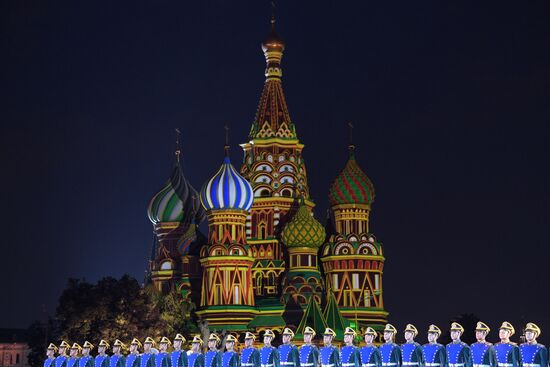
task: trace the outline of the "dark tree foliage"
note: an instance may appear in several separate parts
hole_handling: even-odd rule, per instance
[[[119,279],[106,277],[93,284],[77,279],[69,279],[67,286],[60,297],[54,320],[49,322],[48,326],[38,322],[33,323],[29,328],[29,345],[31,349],[29,360],[33,367],[42,365],[46,346],[51,342],[58,344],[63,339],[70,343],[77,342],[82,345],[86,339],[96,345],[102,339],[110,341],[118,339],[129,343],[133,337],[143,339],[148,336],[157,337],[161,335],[172,336],[177,332],[188,336],[199,331],[191,316],[194,309],[194,304],[185,300],[181,294],[175,290],[165,295],[161,295],[149,287],[142,288],[137,280],[125,274]]]
[[[150,287],[145,289],[156,308],[161,312],[159,316],[162,328],[153,335],[174,335],[179,332],[187,337],[200,332],[196,322],[192,316],[196,306],[188,298],[184,298],[180,292],[173,290],[166,294],[159,293]]]
[[[135,279],[125,275],[118,280],[109,276],[100,280],[94,285],[80,280],[70,279],[68,286],[61,295],[56,313],[58,324],[59,339],[64,339],[81,342],[88,340],[93,343],[101,339],[112,340],[116,338],[126,340],[143,335],[153,329],[164,329],[160,321],[160,311]]]
[[[29,366],[37,367],[42,366],[45,356],[46,349],[52,337],[52,330],[54,329],[53,320],[49,319],[47,323],[35,321],[28,327],[26,337],[27,343],[30,347],[30,351],[28,357]]]

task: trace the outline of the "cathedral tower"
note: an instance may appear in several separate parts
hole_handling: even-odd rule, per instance
[[[233,330],[246,330],[249,322],[254,318],[256,311],[252,283],[252,266],[254,262],[251,250],[246,241],[245,227],[246,219],[253,202],[253,194],[251,186],[231,165],[226,145],[226,153],[223,164],[216,174],[203,186],[200,195],[201,202],[207,212],[209,229],[207,244],[201,250],[201,263],[203,268],[201,301],[197,315],[202,319],[208,321],[209,328],[215,328]]]
[[[280,299],[282,290],[280,284],[285,268],[285,255],[280,240],[281,230],[296,209],[296,197],[303,196],[305,205],[311,210],[314,205],[310,199],[305,166],[302,154],[303,145],[297,137],[294,124],[291,120],[282,87],[282,74],[281,61],[285,45],[275,32],[275,22],[272,18],[270,34],[261,46],[266,60],[265,75],[266,79],[249,136],[250,141],[241,145],[244,151],[244,160],[241,170],[242,175],[251,183],[254,194],[254,202],[246,223],[246,232],[248,241],[255,259],[253,274],[255,295],[260,299],[267,298],[273,301],[265,301],[270,304],[270,309],[276,313],[282,313],[283,309],[281,304],[279,311],[275,312],[274,300]]]
[[[356,323],[356,328],[370,326],[376,329],[381,330],[386,322],[388,313],[384,309],[382,293],[382,277],[384,261],[382,246],[369,231],[369,216],[374,197],[374,187],[372,183],[358,165],[354,153],[354,145],[349,146],[349,158],[344,168],[333,182],[329,192],[329,197],[335,230],[322,250],[322,260],[325,276],[325,285],[334,295],[337,304],[343,316],[349,320]]]
[[[288,252],[288,269],[285,280],[283,282],[283,298],[286,304],[291,296],[304,310],[306,308],[311,297],[320,305],[323,293],[323,286],[319,269],[318,256],[319,248],[325,240],[325,232],[324,228],[313,216],[302,201],[298,210],[291,219],[285,226],[282,232],[282,240],[286,247]]]
[[[200,294],[200,267],[198,263],[198,252],[204,240],[203,236],[196,227],[205,219],[205,213],[200,203],[199,196],[197,192],[184,176],[180,160],[181,152],[178,135],[176,153],[176,158],[171,175],[162,189],[155,194],[150,201],[148,208],[148,216],[153,225],[154,231],[154,241],[152,254],[148,272],[148,279],[158,291],[167,292],[175,288],[181,291],[184,297],[190,296],[193,301],[197,302]]]

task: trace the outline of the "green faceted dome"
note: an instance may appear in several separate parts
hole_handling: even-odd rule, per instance
[[[293,217],[291,221],[287,223],[282,232],[282,240],[287,247],[318,247],[322,245],[325,239],[325,229],[310,213],[305,204],[301,203],[300,207]]]

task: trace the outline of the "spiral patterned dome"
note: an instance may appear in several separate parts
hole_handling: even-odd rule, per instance
[[[253,191],[250,183],[237,172],[230,162],[229,157],[226,156],[222,165],[216,174],[201,188],[200,199],[203,206],[206,210],[212,210],[229,209],[244,210],[248,211],[251,207],[253,202]]]
[[[204,210],[200,204],[199,194],[185,178],[181,167],[179,161],[177,161],[170,177],[163,188],[153,196],[148,207],[148,217],[153,224],[157,224],[163,222],[177,222],[190,223],[193,221],[198,224],[205,219],[205,214]]]
[[[322,245],[325,239],[325,228],[312,216],[304,203],[301,203],[300,207],[293,217],[291,221],[286,224],[282,232],[282,242],[288,247],[314,247],[316,248]]]
[[[340,204],[363,204],[370,205],[374,200],[375,194],[374,187],[371,181],[361,169],[357,163],[352,149],[351,150],[349,159],[344,168],[333,182],[329,191],[329,201],[332,206]]]

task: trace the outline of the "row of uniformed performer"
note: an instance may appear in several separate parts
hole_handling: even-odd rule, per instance
[[[111,346],[107,341],[101,340],[98,345],[97,352],[97,356],[93,357],[90,354],[94,347],[89,341],[85,341],[81,347],[78,343],[70,344],[63,340],[58,347],[51,343],[47,349],[47,358],[44,362],[44,367],[188,367],[188,353],[182,350],[182,345],[186,340],[181,334],[177,334],[172,345],[174,350],[170,353],[167,352],[168,348],[172,343],[169,338],[163,337],[160,342],[158,351],[153,348],[157,346],[153,338],[147,337],[143,344],[135,337],[131,342],[129,346],[127,355],[122,354],[128,347],[118,339],[113,343],[111,356],[106,353]],[[202,340],[200,340],[198,351],[202,349]],[[139,353],[141,348],[143,348],[143,353]],[[55,353],[59,354],[55,358]]]
[[[148,337],[144,342],[142,355],[138,351],[143,345],[135,338],[130,345],[130,353],[126,357],[120,352],[126,347],[117,339],[113,345],[113,354],[110,358],[106,353],[110,345],[103,339],[98,346],[98,356],[94,358],[89,355],[93,345],[86,341],[82,348],[76,343],[70,348],[68,343],[62,342],[59,348],[59,356],[54,359],[55,345],[50,345],[44,367],[320,367],[523,367],[548,367],[548,352],[546,348],[535,341],[541,330],[534,323],[528,323],[525,329],[526,342],[519,347],[509,340],[515,331],[510,323],[504,322],[499,329],[500,342],[494,346],[485,340],[490,328],[480,321],[475,329],[477,342],[469,346],[459,339],[465,330],[459,323],[451,323],[451,342],[446,347],[436,342],[442,332],[436,325],[430,325],[428,332],[428,343],[422,346],[415,341],[418,331],[414,325],[408,323],[404,332],[406,342],[400,346],[394,343],[396,328],[390,324],[386,325],[383,336],[385,343],[378,348],[373,344],[377,334],[371,327],[367,328],[364,334],[365,346],[358,348],[353,344],[357,333],[351,328],[346,328],[344,335],[344,344],[340,350],[332,344],[336,333],[328,327],[323,334],[323,347],[319,350],[312,342],[316,332],[308,326],[304,331],[304,344],[298,349],[292,342],[294,334],[291,329],[285,328],[282,335],[282,343],[277,349],[270,344],[276,335],[270,330],[265,330],[263,338],[263,345],[259,350],[254,347],[256,336],[248,331],[244,337],[244,347],[239,355],[235,350],[236,337],[228,334],[225,339],[225,352],[219,351],[220,337],[214,333],[209,335],[207,352],[202,354],[203,341],[199,336],[195,336],[191,343],[191,350],[186,353],[180,348],[186,339],[180,334],[175,337],[173,345],[174,351],[168,354],[167,349],[172,343],[164,336],[159,343],[159,351],[153,352],[155,341]],[[70,349],[70,356],[66,355],[66,349]]]
[[[442,331],[436,326],[431,324],[428,330],[428,343],[422,346],[414,340],[418,333],[417,329],[412,324],[408,324],[405,329],[405,343],[400,346],[394,343],[394,338],[397,331],[391,324],[387,324],[384,330],[384,343],[379,348],[382,367],[399,367],[403,366],[414,367],[548,367],[548,349],[537,342],[536,338],[540,335],[541,331],[535,323],[528,323],[525,328],[525,334],[526,342],[519,346],[509,340],[515,332],[514,327],[508,322],[503,322],[499,329],[500,342],[494,345],[486,341],[486,337],[490,329],[484,322],[478,322],[475,330],[477,342],[469,346],[460,339],[465,329],[459,324],[455,322],[451,324],[450,332],[452,341],[445,346],[436,342]],[[363,359],[364,367],[376,367],[377,365]]]

